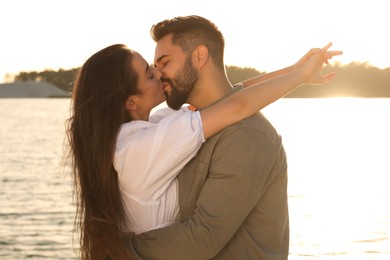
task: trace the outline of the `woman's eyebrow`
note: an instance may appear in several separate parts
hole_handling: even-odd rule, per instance
[[[146,64],[145,73],[145,75],[148,73],[150,66],[147,62]]]

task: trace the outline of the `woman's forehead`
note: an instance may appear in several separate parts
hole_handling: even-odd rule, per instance
[[[132,58],[132,63],[134,70],[136,70],[138,74],[145,74],[147,69],[148,67],[149,69],[149,65],[146,61],[139,53],[135,52],[134,51],[133,60]]]

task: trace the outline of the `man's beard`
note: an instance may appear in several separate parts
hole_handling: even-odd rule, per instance
[[[188,99],[194,88],[198,80],[198,73],[192,64],[191,55],[187,56],[184,64],[181,70],[178,71],[173,79],[162,79],[171,85],[171,92],[169,93],[165,92],[166,96],[166,102],[170,108],[177,110],[181,108],[184,103],[188,102]]]

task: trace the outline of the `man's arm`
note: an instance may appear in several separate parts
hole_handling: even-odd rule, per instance
[[[275,150],[269,148],[275,146],[269,138],[263,133],[251,127],[243,127],[239,129],[233,126],[233,130],[229,129],[220,140],[213,155],[213,160],[208,178],[200,194],[194,214],[185,221],[165,228],[146,233],[147,239],[137,237],[132,241],[132,245],[139,255],[147,259],[208,259],[213,257],[228,243],[260,198],[267,178],[275,157]]]

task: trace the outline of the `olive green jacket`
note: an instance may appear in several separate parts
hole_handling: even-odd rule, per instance
[[[181,222],[168,227],[148,232],[143,235],[130,238],[128,242],[129,249],[143,259],[225,259],[287,259],[289,244],[289,224],[287,198],[287,168],[286,157],[280,137],[272,126],[259,112],[258,114],[225,129],[205,142],[195,158],[190,161],[179,175],[179,197]]]

